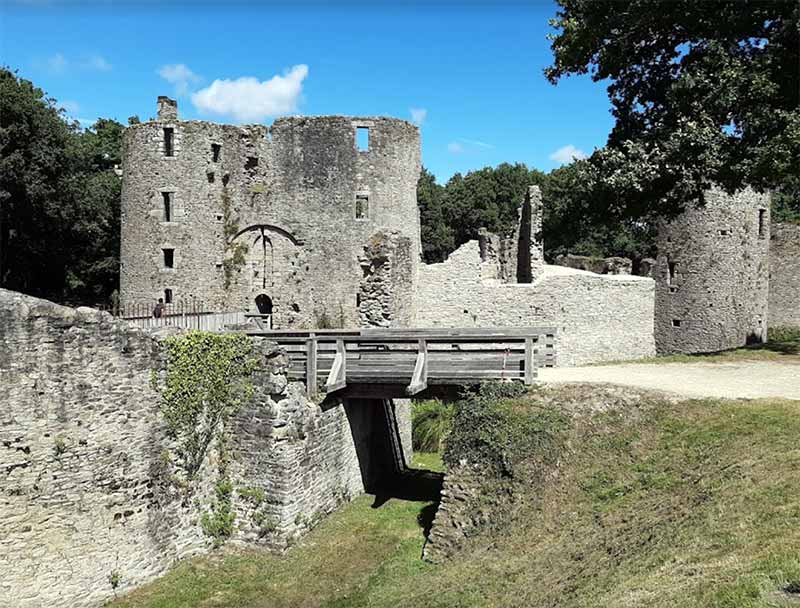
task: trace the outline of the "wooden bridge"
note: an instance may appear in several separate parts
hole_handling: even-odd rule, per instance
[[[460,386],[488,380],[515,380],[530,384],[536,380],[536,367],[553,367],[555,363],[555,328],[522,328],[416,329],[412,328],[294,331],[256,329],[248,331],[248,335],[262,337],[276,342],[288,352],[290,359],[288,374],[291,380],[305,381],[309,396],[316,396],[321,388],[328,394],[347,389],[348,394],[361,392],[386,396],[417,395],[430,387]]]

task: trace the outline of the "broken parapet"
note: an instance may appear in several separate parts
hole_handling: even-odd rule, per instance
[[[518,210],[518,223],[513,233],[504,237],[491,232],[484,228],[479,229],[478,238],[481,260],[481,278],[498,280],[503,283],[531,283],[541,274],[544,264],[542,233],[542,206],[541,193],[538,186],[530,186]]]
[[[177,101],[164,96],[159,96],[157,100],[157,112],[159,121],[163,121],[178,120],[178,114]]]
[[[359,259],[363,274],[357,297],[357,302],[360,325],[366,327],[401,327],[411,325],[413,314],[413,283],[414,271],[413,246],[410,239],[396,231],[385,232],[381,231],[371,236]]]
[[[599,274],[628,275],[632,274],[632,264],[631,260],[627,258],[614,256],[605,258],[569,254],[557,256],[554,261],[556,265],[564,266],[576,269],[592,272]]]

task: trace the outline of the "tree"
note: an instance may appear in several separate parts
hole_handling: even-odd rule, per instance
[[[694,199],[713,182],[731,191],[748,184],[760,189],[781,187],[800,167],[800,32],[800,3],[793,0],[558,0],[560,9],[551,23],[559,32],[551,38],[555,63],[544,71],[553,84],[566,75],[590,73],[594,81],[609,81],[608,90],[616,122],[605,147],[590,158],[599,175],[598,204],[614,213],[633,215],[678,212],[686,200]]]
[[[424,260],[429,263],[440,262],[444,260],[450,252],[455,249],[453,228],[446,222],[443,205],[444,187],[436,183],[435,176],[423,167],[417,186],[417,199],[420,215],[422,250]]]
[[[101,119],[91,129],[81,132],[76,122],[66,122],[55,100],[47,97],[41,89],[7,69],[0,69],[0,286],[69,303],[95,304],[108,299],[118,283],[119,217],[120,180],[113,170],[120,162],[121,140],[125,128],[116,121]]]

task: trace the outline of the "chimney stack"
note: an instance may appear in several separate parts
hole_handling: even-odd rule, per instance
[[[161,121],[177,120],[178,116],[177,101],[169,98],[166,96],[158,96],[157,105],[158,120]]]

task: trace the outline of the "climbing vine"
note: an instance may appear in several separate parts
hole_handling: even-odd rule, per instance
[[[223,233],[225,241],[224,257],[223,262],[224,282],[224,286],[226,290],[230,288],[233,279],[234,273],[242,268],[246,262],[245,256],[248,251],[247,245],[233,240],[238,233],[240,228],[238,222],[235,217],[230,194],[227,187],[223,187],[221,199],[223,215]]]
[[[215,334],[197,331],[166,339],[167,360],[165,385],[162,394],[161,408],[170,434],[176,441],[175,450],[178,464],[185,472],[188,480],[193,479],[200,467],[210,444],[216,437],[221,450],[225,450],[224,425],[229,416],[238,410],[241,405],[252,398],[253,390],[251,375],[256,365],[250,340],[242,334]]]

